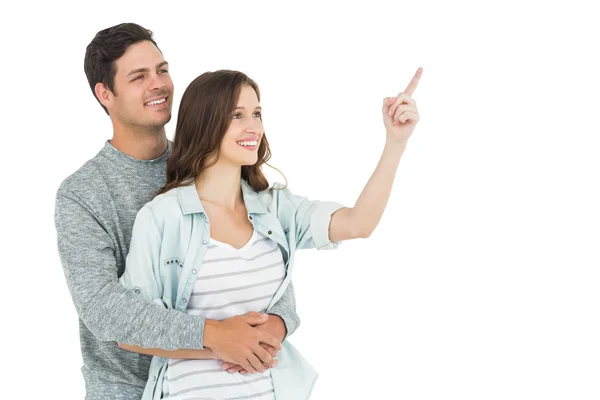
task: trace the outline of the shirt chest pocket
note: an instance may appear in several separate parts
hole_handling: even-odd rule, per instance
[[[178,286],[184,268],[184,261],[179,257],[171,257],[166,259],[165,260],[163,266],[163,300],[168,308],[173,308],[176,301]]]

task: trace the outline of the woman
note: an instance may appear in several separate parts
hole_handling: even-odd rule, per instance
[[[385,99],[382,111],[387,134],[385,147],[379,164],[353,207],[345,208],[336,203],[313,201],[292,194],[287,187],[276,183],[271,190],[261,168],[271,155],[263,127],[258,86],[251,79],[237,71],[220,71],[202,74],[187,87],[181,102],[172,153],[167,165],[167,182],[156,197],[139,211],[135,222],[126,270],[121,280],[124,285],[147,298],[169,308],[206,317],[206,329],[216,327],[226,318],[268,310],[280,298],[291,279],[295,250],[303,248],[334,248],[343,240],[369,236],[379,222],[387,202],[400,158],[419,118],[415,103],[411,96],[423,72],[419,69],[405,91],[397,96]],[[207,338],[205,330],[205,350],[182,350],[168,351],[120,345],[127,349],[154,355],[143,399],[225,398],[280,399],[308,399],[317,374],[289,342],[264,344],[271,354],[251,354],[239,365],[225,364],[234,374],[222,371],[221,362],[238,359]],[[278,361],[270,358],[278,353]]]

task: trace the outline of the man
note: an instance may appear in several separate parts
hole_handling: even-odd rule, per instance
[[[148,302],[120,285],[118,279],[124,272],[133,224],[138,210],[153,197],[165,182],[166,161],[171,151],[171,143],[167,140],[164,127],[171,117],[173,86],[168,70],[168,65],[152,37],[152,32],[136,24],[128,23],[114,26],[99,32],[87,47],[84,68],[92,91],[113,122],[113,137],[96,156],[63,181],[57,192],[55,218],[59,251],[68,285],[80,319],[80,337],[84,365],[82,369],[86,384],[86,399],[141,399],[148,375],[150,356],[121,349],[117,341],[139,348],[168,350],[189,349],[204,350],[203,341],[210,337],[212,352],[239,368],[247,361],[235,356],[243,349],[259,354],[258,345],[266,349],[273,356],[277,350],[265,343],[278,344],[299,326],[292,286],[267,317],[256,313],[225,320],[217,329],[205,324],[205,318],[165,309],[160,305]],[[258,357],[269,367],[275,366],[275,361]]]

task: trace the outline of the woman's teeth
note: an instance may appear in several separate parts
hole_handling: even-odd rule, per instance
[[[245,146],[256,146],[258,143],[258,141],[241,141],[236,143],[240,144],[238,145]]]

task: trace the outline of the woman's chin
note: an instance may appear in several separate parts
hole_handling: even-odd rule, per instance
[[[240,165],[243,166],[252,166],[256,164],[258,160],[259,159],[255,158],[253,159],[249,159],[241,160]]]

